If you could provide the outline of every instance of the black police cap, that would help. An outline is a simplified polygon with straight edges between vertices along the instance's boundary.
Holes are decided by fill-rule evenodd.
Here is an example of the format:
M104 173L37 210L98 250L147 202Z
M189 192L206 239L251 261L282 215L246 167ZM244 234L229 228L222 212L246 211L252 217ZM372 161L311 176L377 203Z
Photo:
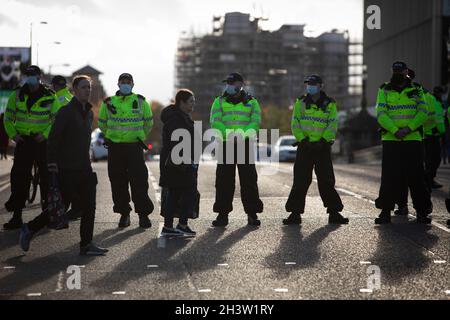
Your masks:
M122 73L119 77L118 81L121 82L119 81L127 79L129 80L133 82L134 82L133 77L131 74L127 73Z
M57 75L52 78L51 83L54 85L58 85L63 86L67 85L67 81L66 78L60 75Z
M230 73L227 77L227 78L222 81L225 83L233 83L237 81L244 82L244 79L242 75L236 72L234 73Z
M38 66L34 65L30 65L25 69L24 74L28 76L40 76L42 74L41 70Z
M315 74L309 76L305 79L304 83L307 83L313 85L321 84L323 83L321 77Z
M401 61L395 61L392 66L392 70L396 72L402 72L408 69L408 68L407 64Z

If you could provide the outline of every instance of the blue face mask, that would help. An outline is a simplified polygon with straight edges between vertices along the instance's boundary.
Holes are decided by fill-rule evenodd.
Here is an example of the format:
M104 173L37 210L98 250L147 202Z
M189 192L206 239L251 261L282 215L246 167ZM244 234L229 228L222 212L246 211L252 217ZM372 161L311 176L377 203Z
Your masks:
M132 85L128 84L121 84L119 85L120 91L120 93L124 95L128 95L131 94L132 90Z
M314 95L320 92L320 90L319 86L315 85L307 85L306 90L308 94L313 95Z
M25 83L29 85L34 86L39 84L39 81L37 76L28 76L27 78L26 76Z
M232 85L226 85L225 90L224 90L228 95L233 96L237 94L237 93L241 90Z

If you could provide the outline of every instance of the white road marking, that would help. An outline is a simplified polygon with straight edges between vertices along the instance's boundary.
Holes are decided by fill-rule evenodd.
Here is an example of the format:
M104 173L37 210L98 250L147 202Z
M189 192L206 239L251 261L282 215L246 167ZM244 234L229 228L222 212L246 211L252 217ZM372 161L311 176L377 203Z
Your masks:
M27 296L30 297L39 297L43 294L39 293L28 293Z
M211 291L211 289L201 289L197 291L200 293L210 293Z
M360 292L363 293L373 293L373 290L371 289L360 289Z
M283 293L289 292L288 291L288 289L286 288L277 288L273 290L276 292Z
M55 292L60 292L63 288L62 281L63 283L64 277L64 273L61 271L59 274L58 278L57 285Z
M127 293L124 291L115 291L117 292L112 292L113 295L124 295Z
M5 270L13 270L17 267L13 266L6 266L2 268Z
M147 265L147 268L157 268L160 266L156 265Z
M285 265L296 265L296 262L285 262Z
M218 264L218 266L230 266L226 263L222 263L224 264Z
M444 264L447 262L444 260L434 260L434 263L437 264Z
M450 295L450 290L446 290L445 293L448 295Z
M369 261L360 261L360 264L363 265L369 265L372 263Z

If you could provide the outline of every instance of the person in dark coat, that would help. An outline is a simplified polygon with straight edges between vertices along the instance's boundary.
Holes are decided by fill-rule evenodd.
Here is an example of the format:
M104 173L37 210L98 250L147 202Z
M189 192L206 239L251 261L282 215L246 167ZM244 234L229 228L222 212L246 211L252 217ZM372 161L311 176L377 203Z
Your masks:
M4 127L3 122L4 117L4 113L3 112L0 116L0 160L4 160L3 159L7 160L7 150L9 142L9 138Z
M194 123L190 115L193 110L195 102L194 94L190 90L182 89L176 95L174 104L167 107L161 112L161 120L163 124L162 139L162 149L160 157L160 181L159 183L162 188L162 196L161 215L165 218L165 222L161 235L166 236L194 236L197 234L188 227L188 218L196 218L198 215L198 205L199 195L197 189L198 156L196 155L194 146L197 135L194 129ZM171 141L173 134L181 133L181 138L176 141ZM176 228L173 228L174 217L179 217L179 222ZM175 147L176 149L173 155L172 152ZM201 145L201 140L197 142ZM185 145L185 149L180 147Z

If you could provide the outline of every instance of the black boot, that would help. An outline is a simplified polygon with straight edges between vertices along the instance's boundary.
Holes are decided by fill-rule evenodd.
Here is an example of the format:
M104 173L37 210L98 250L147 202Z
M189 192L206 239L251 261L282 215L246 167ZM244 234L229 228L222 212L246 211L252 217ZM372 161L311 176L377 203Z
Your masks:
M287 219L283 219L283 224L286 225L300 225L302 222L301 215L300 213L292 212Z
M387 224L391 223L391 212L388 210L382 210L378 218L375 219L375 224Z
M330 212L329 214L329 218L328 223L331 224L347 224L349 223L349 219L348 218L344 218L339 212Z
M144 229L152 228L151 227L152 225L150 220L147 215L139 215L139 226Z
M23 224L22 217L22 213L21 211L18 211L14 212L13 216L10 220L10 221L4 224L3 226L5 230L16 230L21 228Z
M228 225L228 213L219 213L216 219L216 220L213 221L212 224L214 227L224 227Z
M248 216L248 225L253 226L260 226L262 221L258 220L258 217L256 213L249 213Z
M406 206L399 206L399 208L398 209L394 211L394 214L398 216L407 216L409 214L408 207Z
M130 218L129 214L122 214L119 223L119 228L126 228L130 226Z
M431 224L432 220L431 218L426 215L418 213L417 212L417 217L416 222L420 224Z

